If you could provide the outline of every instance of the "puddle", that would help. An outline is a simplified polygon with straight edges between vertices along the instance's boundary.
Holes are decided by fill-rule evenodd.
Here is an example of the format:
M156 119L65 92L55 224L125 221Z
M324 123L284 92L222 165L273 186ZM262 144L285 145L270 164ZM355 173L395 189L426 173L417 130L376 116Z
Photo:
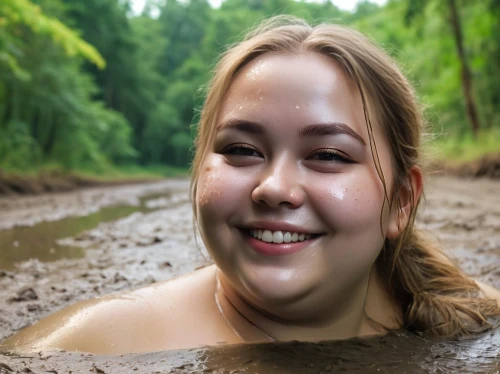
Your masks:
M122 218L136 212L148 212L157 208L152 202L160 200L170 195L157 193L141 198L139 205L121 205L102 208L97 212L84 216L67 218L56 221L42 222L30 227L18 227L0 231L0 269L9 270L13 269L15 264L33 258L46 262L54 261L63 258L80 258L85 257L85 248L68 246L57 244L59 239L75 236L82 232L94 228L102 222L108 222Z

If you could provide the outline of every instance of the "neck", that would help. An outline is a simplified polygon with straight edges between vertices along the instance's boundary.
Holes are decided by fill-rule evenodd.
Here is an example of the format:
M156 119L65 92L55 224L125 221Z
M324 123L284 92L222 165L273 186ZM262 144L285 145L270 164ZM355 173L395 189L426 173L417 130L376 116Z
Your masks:
M332 310L329 316L322 315L302 321L296 320L291 321L276 316L251 304L235 291L221 272L218 269L216 273L217 279L216 300L220 310L229 326L245 341L250 342L289 341L293 340L308 341L317 341L342 339L374 333L373 325L365 312L365 305L369 284L370 276L360 285L358 291L350 293L351 297L349 301L343 300L342 309L336 308Z

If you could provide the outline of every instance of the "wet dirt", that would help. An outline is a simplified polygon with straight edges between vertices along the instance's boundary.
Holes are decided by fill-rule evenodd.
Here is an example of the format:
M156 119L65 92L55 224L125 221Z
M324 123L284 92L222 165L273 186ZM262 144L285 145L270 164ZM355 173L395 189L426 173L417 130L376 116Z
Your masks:
M158 183L121 187L112 187L60 194L13 198L0 200L0 228L31 226L36 229L38 223L91 214L104 207L128 204L139 206L142 200L152 211L139 211L120 219L102 223L93 229L59 240L59 244L82 249L85 258L65 258L47 262L34 259L18 263L14 268L0 269L0 341L22 328L49 314L77 301L141 286L189 272L209 263L201 244L197 245L194 234L187 180L169 180ZM409 333L391 333L381 338L316 344L308 343L286 343L211 347L186 350L116 356L99 356L77 353L59 352L23 357L0 354L0 373L50 372L54 373L81 372L116 373L331 373L340 371L370 373L496 373L500 371L500 328L469 340L450 341L427 338ZM464 270L476 279L500 288L500 182L489 179L466 180L448 176L432 177L426 190L426 200L417 225L430 231Z
M70 172L56 171L47 171L34 175L4 173L0 167L0 196L5 195L12 195L39 194L49 192L57 192L72 191L83 188L89 187L116 186L128 184L151 182L155 180L157 181L162 178L154 177L146 178L140 177L108 178L99 178L75 174Z
M438 163L433 167L436 169L451 175L466 177L472 177L476 178L481 177L485 177L493 179L500 179L500 153L492 153L484 156L480 159L468 162L451 163L444 162Z
M116 220L138 212L146 213L159 208L157 203L160 198L171 199L171 192L166 192L140 197L137 205L134 201L127 204L121 202L117 205L106 206L93 213L83 216L74 216L52 221L45 221L37 223L32 226L16 226L9 229L0 230L0 269L11 270L18 263L32 258L36 258L43 262L54 261L63 258L81 258L86 255L83 246L66 244L62 239L74 236L85 231L96 227L100 223Z

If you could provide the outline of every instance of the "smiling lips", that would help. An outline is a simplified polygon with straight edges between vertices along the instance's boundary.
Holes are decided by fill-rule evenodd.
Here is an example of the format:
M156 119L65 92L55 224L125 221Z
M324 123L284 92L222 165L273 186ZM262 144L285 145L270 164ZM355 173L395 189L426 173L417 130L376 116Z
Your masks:
M300 233L296 232L290 233L292 232L277 231L263 230L257 229L259 230L252 229L250 232L251 236L265 242L272 243L280 244L284 242L285 243L295 242L307 240L311 238L311 234Z
M310 234L286 231L274 231L263 229L252 229L248 230L244 230L247 241L255 251L261 254L274 256L294 253L299 251L311 244L321 234Z

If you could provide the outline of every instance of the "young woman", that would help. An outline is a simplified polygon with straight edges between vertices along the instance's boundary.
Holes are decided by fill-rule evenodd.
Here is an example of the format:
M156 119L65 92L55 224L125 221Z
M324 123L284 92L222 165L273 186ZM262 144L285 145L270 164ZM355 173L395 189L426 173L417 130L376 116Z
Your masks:
M195 218L205 244L215 264L187 276L120 295L80 303L51 316L5 341L4 348L16 351L38 351L58 348L106 354L148 351L231 343L301 340L316 341L382 334L391 329L405 328L447 336L471 334L491 328L486 318L499 314L499 291L473 281L459 270L413 226L424 183L420 160L423 121L413 90L394 62L360 33L338 25L311 26L298 19L279 17L267 21L221 57L211 82L199 125L192 175L192 199Z

